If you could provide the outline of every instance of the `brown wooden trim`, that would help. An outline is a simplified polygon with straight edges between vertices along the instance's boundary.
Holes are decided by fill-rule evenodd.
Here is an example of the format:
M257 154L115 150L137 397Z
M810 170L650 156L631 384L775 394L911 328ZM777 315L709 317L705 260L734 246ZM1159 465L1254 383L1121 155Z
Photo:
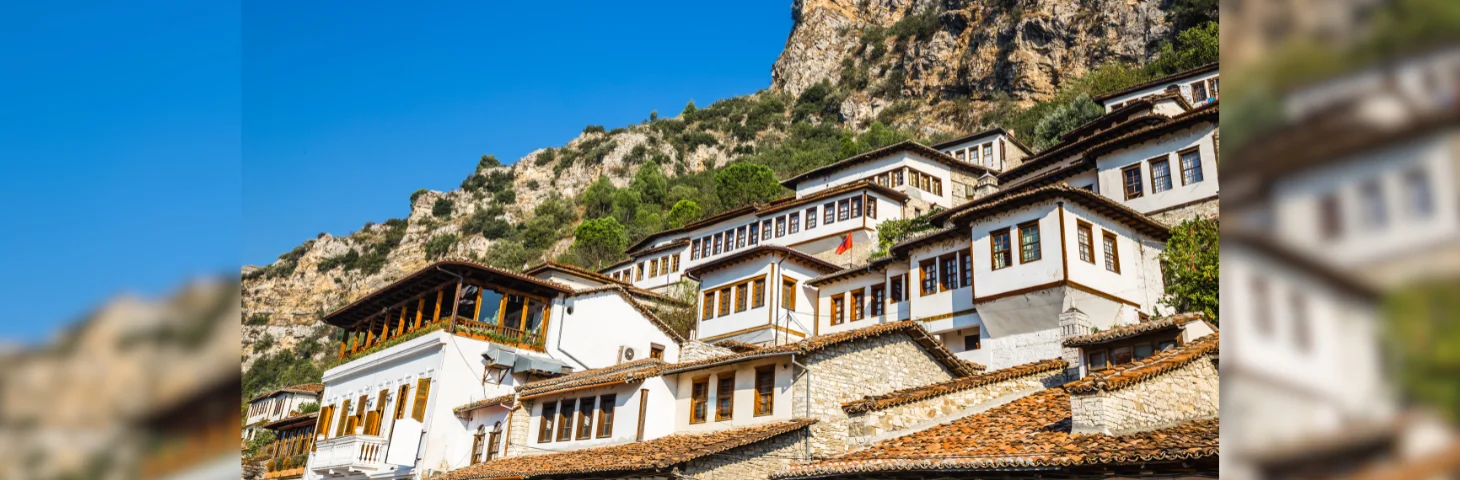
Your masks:
M1062 201L1057 203L1058 209L1059 231L1059 247L1062 269L1062 277L1064 281L1069 282L1069 276L1067 246L1067 241L1065 227L1064 203Z
M986 296L981 298L975 298L975 303L991 301L1012 296L1022 295L1032 292L1063 286L1067 283L1063 281L1055 281L1047 283L1000 293Z
M1143 161L1138 161L1136 163L1119 168L1120 176L1119 181L1123 194L1124 200L1130 200L1143 197L1144 195L1146 179L1141 177L1140 181L1141 185L1140 192L1134 196L1126 189L1125 176L1126 172L1134 169L1139 175L1141 172L1140 168Z
M769 329L774 329L781 332L804 338L807 337L805 333L778 326L765 325L734 331L710 337L700 338L699 340L703 342L710 342L746 333Z
M1196 152L1198 161L1202 162L1199 142L1198 144L1175 152L1175 156L1177 169L1177 173L1181 176L1182 181L1181 186L1187 186L1187 185L1184 173L1184 165L1182 161L1182 155L1191 152ZM1203 180L1204 182L1204 172L1202 172ZM1176 184L1173 181L1173 186Z
M962 310L942 314L925 317L913 318L911 320L922 322L931 322L955 317L961 315L977 312L977 308L972 308L968 309Z
M636 437L636 441L644 441L645 419L647 411L648 389L640 389L640 404Z
M1072 281L1068 282L1068 286L1109 300L1128 305L1140 309L1139 305L1131 301L1114 296L1104 292L1099 291L1091 287L1075 282Z

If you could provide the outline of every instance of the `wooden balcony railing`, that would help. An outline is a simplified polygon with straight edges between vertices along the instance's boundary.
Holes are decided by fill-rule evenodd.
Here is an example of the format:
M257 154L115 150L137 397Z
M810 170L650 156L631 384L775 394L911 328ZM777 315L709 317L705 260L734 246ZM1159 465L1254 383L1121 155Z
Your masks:
M459 335L509 346L518 347L540 352L545 350L545 342L544 335L540 332L530 332L503 326L469 320L457 319L455 334Z

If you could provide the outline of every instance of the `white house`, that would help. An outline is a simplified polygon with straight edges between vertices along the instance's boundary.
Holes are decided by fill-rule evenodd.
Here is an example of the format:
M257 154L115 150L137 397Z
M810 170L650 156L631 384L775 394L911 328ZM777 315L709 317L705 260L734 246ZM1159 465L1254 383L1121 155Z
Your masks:
M814 332L816 290L805 283L812 278L837 270L838 266L790 248L768 245L762 245L694 267L685 273L700 282L697 329L697 339L708 342L728 339L753 344L782 344L805 338Z
M1220 63L1212 63L1098 96L1093 99L1106 108L1107 112L1117 109L1133 101L1170 92L1177 93L1187 102L1194 106L1217 102L1219 98Z
M243 432L243 437L245 441L253 439L257 434L263 431L262 425L292 416L303 405L309 403L319 403L319 393L325 388L323 384L314 383L295 385L261 393L249 400Z

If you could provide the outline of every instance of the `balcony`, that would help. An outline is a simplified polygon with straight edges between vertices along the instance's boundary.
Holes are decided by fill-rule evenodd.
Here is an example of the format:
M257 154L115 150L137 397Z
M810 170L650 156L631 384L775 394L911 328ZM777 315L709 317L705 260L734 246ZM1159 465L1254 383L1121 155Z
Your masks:
M309 469L317 475L334 478L367 475L394 468L386 463L387 439L372 435L348 435L320 441L316 445L316 449L310 462Z
M499 325L461 319L457 321L454 334L509 346L540 352L545 351L543 335L539 332L531 332Z

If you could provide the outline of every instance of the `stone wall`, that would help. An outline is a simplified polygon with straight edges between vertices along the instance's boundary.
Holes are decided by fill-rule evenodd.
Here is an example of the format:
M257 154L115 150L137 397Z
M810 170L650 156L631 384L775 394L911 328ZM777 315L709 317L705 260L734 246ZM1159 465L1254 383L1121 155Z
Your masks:
M1050 371L1040 372L999 382L950 393L884 409L850 415L848 422L849 444L863 445L893 436L898 436L985 410L1032 393L1062 384L1066 380L1064 368Z
M515 456L532 453L526 446L531 433L530 412L535 403L531 400L523 400L519 408L510 411L508 425L509 431L507 441L508 445L505 449L505 456Z
M1072 428L1073 433L1098 433L1119 435L1162 428L1186 421L1217 417L1219 413L1219 379L1217 370L1210 356L1204 356L1178 369L1114 391L1099 390L1090 394L1071 394Z
M802 373L792 386L793 415L799 419L807 416L807 382L810 382L810 417L820 421L810 427L812 434L812 455L822 457L839 455L850 451L848 417L841 407L843 403L871 395L879 395L903 389L954 379L954 374L903 333L895 333L832 346L797 360L810 368L810 376Z
M1057 327L1028 333L1002 336L983 340L982 348L991 352L986 366L989 371L1002 369L1052 358L1062 357L1061 330Z
M786 468L794 460L805 456L806 429L786 433L776 437L713 455L706 456L688 463L683 473L696 478L708 480L720 480L765 479L772 472Z
M1210 199L1147 215L1159 222L1169 226L1175 226L1185 220L1198 217L1213 219L1219 214L1219 198Z
M734 354L731 350L695 340L685 341L681 346L679 362L690 362L720 356Z

